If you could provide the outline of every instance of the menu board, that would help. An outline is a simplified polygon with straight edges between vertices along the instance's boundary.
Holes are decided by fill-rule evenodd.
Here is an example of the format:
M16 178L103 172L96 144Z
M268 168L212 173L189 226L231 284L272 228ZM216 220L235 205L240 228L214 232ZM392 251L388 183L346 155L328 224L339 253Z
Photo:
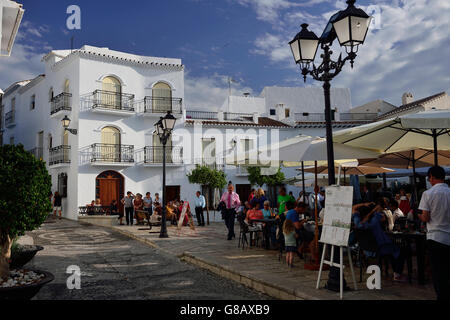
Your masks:
M349 238L351 227L353 192L353 187L332 186L326 188L326 190L324 220L320 242L338 246L347 246Z

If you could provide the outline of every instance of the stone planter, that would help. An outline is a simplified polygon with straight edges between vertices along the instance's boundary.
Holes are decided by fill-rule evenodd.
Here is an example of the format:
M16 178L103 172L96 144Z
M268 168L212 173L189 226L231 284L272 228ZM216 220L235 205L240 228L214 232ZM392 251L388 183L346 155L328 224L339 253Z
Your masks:
M54 276L48 272L37 270L32 270L32 269L28 271L32 271L38 274L43 274L45 277L40 280L39 282L27 285L18 286L14 287L10 287L4 288L0 287L0 300L31 300L40 290L43 286L54 280Z
M42 251L44 248L40 246L30 245L23 245L18 247L18 249L13 251L11 254L10 268L11 270L16 269L20 269L33 259L37 252Z

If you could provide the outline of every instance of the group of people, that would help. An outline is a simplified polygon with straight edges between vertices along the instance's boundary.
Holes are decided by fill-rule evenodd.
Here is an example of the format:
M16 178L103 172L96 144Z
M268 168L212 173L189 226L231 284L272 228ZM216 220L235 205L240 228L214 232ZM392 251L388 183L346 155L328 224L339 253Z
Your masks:
M430 253L433 283L438 299L449 300L450 296L450 210L450 188L445 182L445 170L438 166L430 168L428 172L428 180L433 187L424 192L416 212L409 205L409 201L403 189L400 195L390 199L381 197L374 201L355 205L353 209L353 224L355 228L370 230L377 243L379 254L389 257L394 271L394 281L406 281L402 274L405 256L401 249L393 243L387 232L393 231L396 220L405 217L411 222L418 220L422 232L426 224L427 238L427 247ZM364 253L370 255L370 251Z

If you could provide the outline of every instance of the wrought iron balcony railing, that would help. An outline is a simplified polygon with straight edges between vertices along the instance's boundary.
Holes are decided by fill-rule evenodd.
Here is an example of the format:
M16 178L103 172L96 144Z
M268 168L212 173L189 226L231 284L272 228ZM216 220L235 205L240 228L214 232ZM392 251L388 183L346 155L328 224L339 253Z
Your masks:
M217 121L218 119L218 114L217 112L197 111L186 111L186 119L199 120L213 120Z
M68 93L62 93L52 99L51 104L51 115L55 114L63 110L70 111L72 110L71 105L71 100L72 94Z
M7 127L12 125L15 124L15 111L11 111L5 114L5 126Z
M144 113L167 113L169 110L173 114L182 114L182 98L156 97L148 96L144 98Z
M34 155L37 159L42 160L43 160L43 148L40 148L38 147L28 151L30 153Z
M92 109L99 109L97 108L119 111L128 111L135 112L134 103L134 95L130 94L120 93L109 91L100 90L96 90L93 94L93 104Z
M153 146L151 147L144 147L144 164L163 164L163 146ZM183 147L166 147L166 164L183 164Z
M100 162L117 163L135 163L134 156L134 145L110 144L93 144L91 147L92 150L91 155L91 162L96 163Z
M51 166L61 164L69 164L71 163L70 156L70 152L71 148L72 147L63 145L64 146L60 146L50 149L49 152L49 165Z

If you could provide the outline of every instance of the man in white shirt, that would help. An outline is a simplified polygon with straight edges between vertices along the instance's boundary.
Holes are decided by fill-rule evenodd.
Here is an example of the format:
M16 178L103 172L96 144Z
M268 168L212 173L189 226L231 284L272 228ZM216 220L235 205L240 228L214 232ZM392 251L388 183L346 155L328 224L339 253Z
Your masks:
M440 167L432 167L428 173L428 179L432 186L432 188L423 193L419 208L422 212L422 215L419 215L420 220L427 223L427 245L431 254L431 259L433 283L437 296L437 300L450 300L450 288L449 284L450 262L450 189L445 182L445 170Z
M199 192L201 191L197 191L195 201L195 209L197 220L199 226L205 226L204 215L203 211L206 206L206 202L205 197Z

